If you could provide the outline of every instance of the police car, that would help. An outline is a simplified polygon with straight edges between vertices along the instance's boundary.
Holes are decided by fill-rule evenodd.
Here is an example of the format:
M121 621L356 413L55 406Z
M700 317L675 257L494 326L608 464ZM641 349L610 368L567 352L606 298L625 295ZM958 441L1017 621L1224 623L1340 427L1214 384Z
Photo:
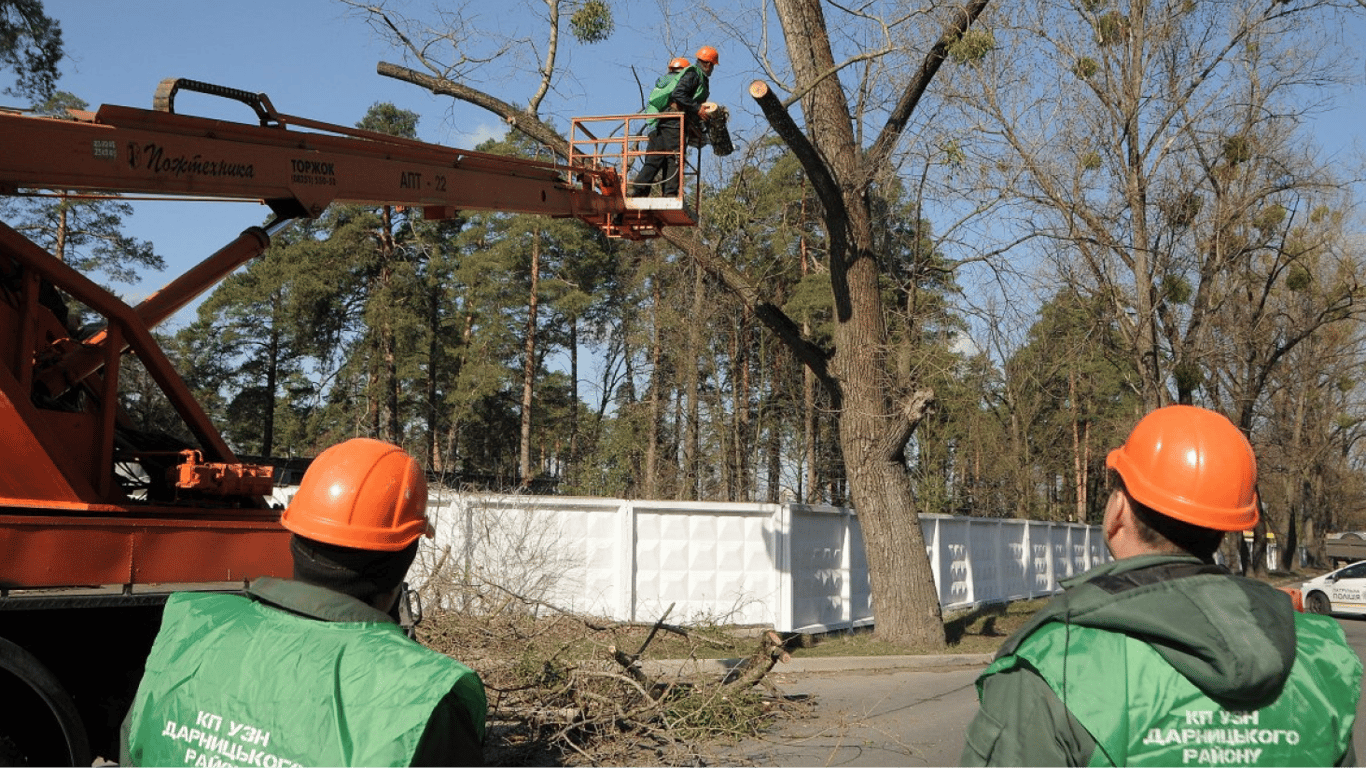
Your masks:
M1366 561L1361 561L1344 567L1307 581L1300 586L1306 611L1325 615L1334 613L1353 614L1366 614Z

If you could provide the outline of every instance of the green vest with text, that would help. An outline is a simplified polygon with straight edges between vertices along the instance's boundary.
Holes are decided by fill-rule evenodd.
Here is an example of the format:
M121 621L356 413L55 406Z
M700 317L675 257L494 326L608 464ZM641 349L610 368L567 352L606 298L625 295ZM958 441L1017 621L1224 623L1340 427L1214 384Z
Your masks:
M487 704L474 672L457 662L412 642L395 623L324 622L290 614L237 595L179 593L168 598L162 624L133 707L129 754L138 765L252 765L272 768L299 765L351 766L409 766L435 706L454 688L480 724Z
M1120 633L1055 622L1042 625L1011 654L998 659L984 673L982 677L1022 665L1034 668L1097 743L1090 765L1334 765L1350 744L1362 673L1360 662L1347 645L1341 627L1326 617L1296 614L1297 648L1291 674L1280 694L1269 705L1253 710L1228 709L1201 692L1146 642Z

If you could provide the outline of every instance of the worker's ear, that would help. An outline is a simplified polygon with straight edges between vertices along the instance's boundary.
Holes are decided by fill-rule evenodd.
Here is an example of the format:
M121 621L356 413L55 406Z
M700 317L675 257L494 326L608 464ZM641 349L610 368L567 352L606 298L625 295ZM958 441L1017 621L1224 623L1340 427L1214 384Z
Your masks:
M1113 490L1107 502L1103 523L1103 531L1107 540L1112 539L1118 535L1123 527L1132 525L1132 509L1128 501L1126 494L1119 490Z

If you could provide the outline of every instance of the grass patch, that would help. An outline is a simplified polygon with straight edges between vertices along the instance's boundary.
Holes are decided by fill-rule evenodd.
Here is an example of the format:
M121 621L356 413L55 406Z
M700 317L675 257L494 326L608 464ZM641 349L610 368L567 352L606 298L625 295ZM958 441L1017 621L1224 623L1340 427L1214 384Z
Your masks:
M994 653L1001 643L1026 624L1052 598L1040 598L1001 604L988 604L969 611L953 614L946 619L946 633L952 652L967 653Z

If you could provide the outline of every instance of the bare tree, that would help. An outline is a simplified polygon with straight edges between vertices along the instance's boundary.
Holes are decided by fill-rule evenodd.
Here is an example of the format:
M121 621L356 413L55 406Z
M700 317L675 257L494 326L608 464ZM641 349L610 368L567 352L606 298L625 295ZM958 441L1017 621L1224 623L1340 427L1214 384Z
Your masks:
M1300 203L1295 211L1274 203L1262 207L1250 223L1229 233L1240 233L1250 245L1226 278L1227 303L1209 318L1206 386L1212 399L1261 445L1295 446L1280 472L1258 471L1268 487L1281 486L1280 505L1263 504L1263 515L1254 531L1251 551L1244 561L1258 572L1265 571L1268 528L1290 547L1283 554L1288 560L1298 537L1298 521L1320 517L1311 510L1321 503L1325 477L1347 455L1338 449L1348 444L1355 419L1343 405L1345 385L1366 361L1361 354L1363 272L1366 268L1358 251L1344 243L1342 212L1306 195L1282 199ZM1312 455L1318 461L1302 463Z
M889 164L911 116L954 45L986 7L987 0L976 0L950 11L939 39L925 53L921 66L898 96L870 147L863 145L831 45L828 27L820 0L776 0L775 7L784 32L792 78L793 103L799 100L806 123L804 132L768 84L755 81L750 90L774 130L801 162L820 204L826 231L832 294L836 309L833 355L815 351L795 333L780 335L815 373L832 398L854 505L859 512L877 610L877 633L890 640L934 644L944 643L938 596L927 559L905 455L906 445L934 397L933 391L899 375L892 359L886 307L880 294L879 224L872 215L876 181Z
M876 183L885 177L910 119L947 56L987 5L987 0L973 0L961 8L928 6L891 21L871 19L886 35L887 45L858 53L851 62L835 63L827 24L819 0L780 0L776 5L783 28L792 75L792 102L800 100L807 124L804 132L787 112L788 107L762 82L750 89L776 133L800 159L822 205L837 322L833 351L812 344L755 283L723 260L692 232L666 231L666 238L706 271L756 318L786 343L826 389L836 414L851 494L861 518L874 593L878 603L877 633L890 640L942 646L944 640L938 597L927 559L904 448L933 398L933 392L896 372L887 325L887 308L879 292L878 223L872 214ZM540 86L521 109L472 85L468 74L481 63L460 53L468 29L457 13L447 18L449 32L419 40L409 30L417 27L380 5L344 0L362 11L426 71L381 62L378 72L486 108L557 152L566 153L567 142L536 114L555 72L554 61L560 38L561 0L546 0L548 31L541 47ZM940 25L937 40L924 51L918 70L895 94L870 147L854 131L850 103L837 74L850 63L869 63L893 50L903 50L891 34L911 17ZM849 11L852 16L868 22L866 13Z
M1043 0L995 21L1013 52L963 80L962 102L984 129L966 140L998 167L1025 172L1007 191L1022 211L1026 233L1050 244L1058 276L1081 293L1110 304L1135 374L1131 383L1143 409L1199 399L1227 413L1250 438L1272 376L1293 348L1331 324L1347 321L1359 310L1357 269L1328 266L1325 285L1297 292L1288 287L1294 276L1316 272L1310 261L1334 260L1316 243L1328 233L1303 227L1311 211L1331 201L1341 183L1308 153L1298 126L1321 105L1322 89L1340 76L1339 22L1356 4L1332 0L1286 3Z
M1263 509L1281 546L1283 569L1296 567L1295 557L1303 546L1311 556L1299 566L1323 564L1323 535L1334 531L1359 530L1363 527L1362 510L1366 510L1366 492L1360 472L1361 440L1366 433L1361 386L1366 359L1366 330L1358 323L1338 323L1300 344L1287 354L1287 364L1279 367L1269 383L1265 418L1259 420L1258 462Z
M1189 402L1204 380L1200 361L1209 348L1209 320L1231 300L1226 280L1230 272L1276 243L1247 237L1257 216L1271 206L1295 207L1292 198L1325 185L1325 176L1294 157L1289 131L1316 108L1314 90L1334 76L1332 28L1343 3L1251 4L1240 2L1171 3L1134 0L1122 3L1046 1L1020 7L997 25L1011 30L1012 54L979 69L980 79L964 79L963 102L986 129L969 142L1003 167L1024 168L1024 177L1008 191L1027 212L1031 233L1056 243L1060 276L1113 304L1139 375L1133 386L1148 409L1173 401Z

